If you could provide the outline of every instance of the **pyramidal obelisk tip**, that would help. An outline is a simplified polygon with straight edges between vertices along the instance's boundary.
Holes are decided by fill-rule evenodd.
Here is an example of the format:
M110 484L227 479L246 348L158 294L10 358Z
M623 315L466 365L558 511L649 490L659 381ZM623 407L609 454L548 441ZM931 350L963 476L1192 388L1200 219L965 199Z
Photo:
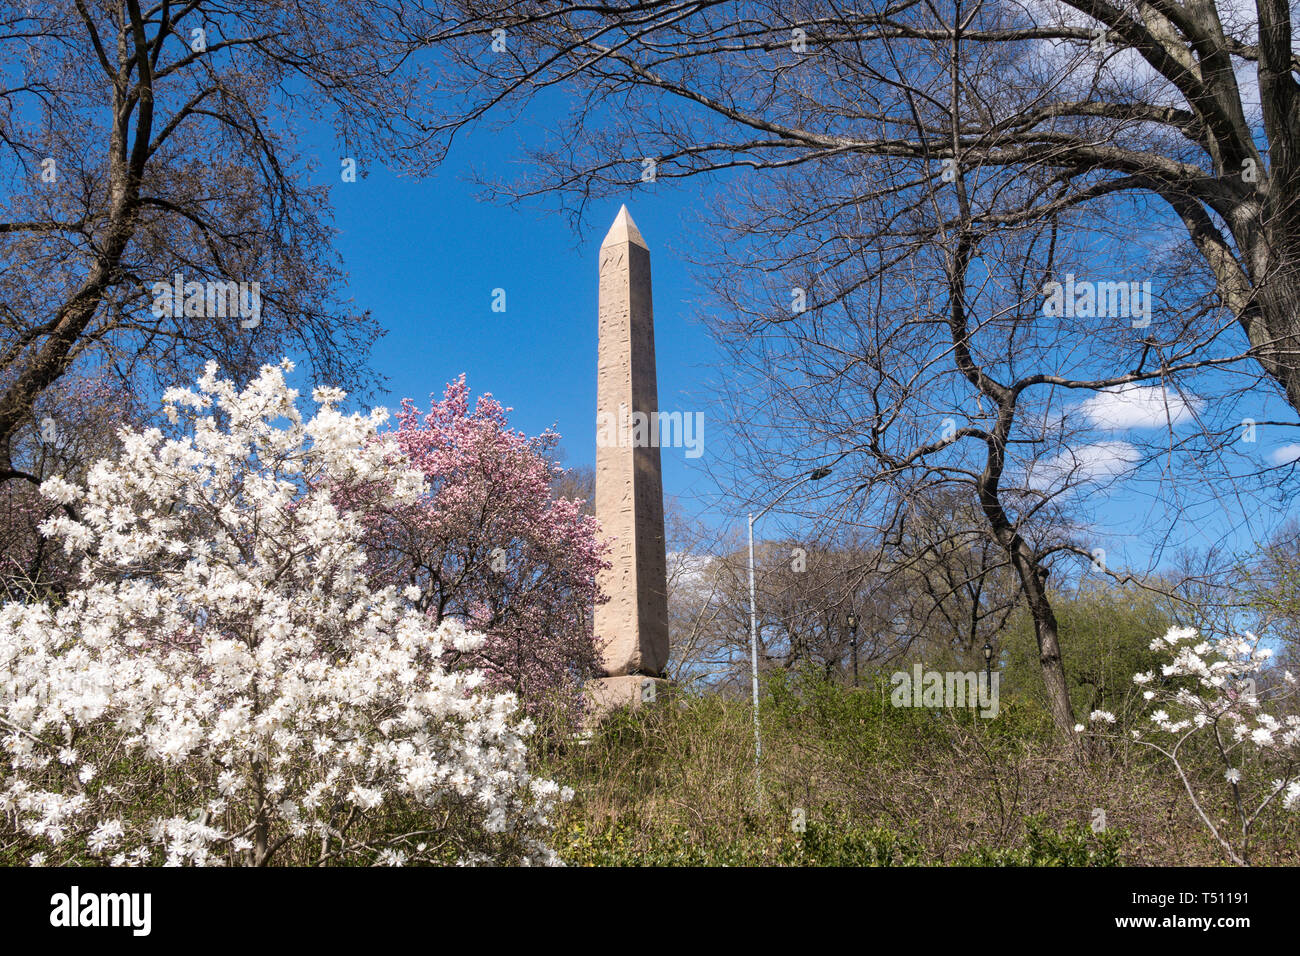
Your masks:
M647 245L639 230L630 215L625 204L623 204L602 243L602 247L618 243L633 243L648 249Z

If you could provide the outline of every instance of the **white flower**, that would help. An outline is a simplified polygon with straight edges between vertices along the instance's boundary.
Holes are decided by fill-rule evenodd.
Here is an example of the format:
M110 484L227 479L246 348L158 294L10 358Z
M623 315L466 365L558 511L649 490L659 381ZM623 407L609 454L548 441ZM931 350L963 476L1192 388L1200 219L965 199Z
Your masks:
M1287 784L1283 800L1283 805L1285 809L1294 809L1300 800L1300 780L1292 780ZM1281 789L1282 785L1282 781L1275 781L1275 789Z
M92 464L81 488L60 479L46 484L55 501L77 501L78 522L60 514L43 525L81 562L82 580L58 605L9 603L0 607L0 713L23 733L1 733L0 809L23 835L42 844L30 862L68 863L83 845L117 865L206 865L224 863L230 847L248 862L255 809L271 804L269 843L320 840L345 804L380 813L396 803L432 806L449 797L464 798L477 815L476 845L492 832L509 833L502 847L521 846L529 859L556 862L544 843L547 815L566 792L532 777L527 766L528 721L514 719L515 697L486 692L482 671L446 669L443 652L478 648L485 638L450 620L435 628L394 589L372 590L367 581L363 522L335 497L337 487L355 481L376 489L386 508L422 490L422 481L378 432L387 413L343 414L338 389L319 390L317 415L305 421L284 378L292 365L267 366L241 391L208 364L197 390L167 389L164 399L181 437L167 437L157 429L123 430L119 455ZM141 782L165 775L185 780L193 799L173 817L123 813L123 807L171 806ZM97 734L106 726L124 759L101 759ZM402 850L357 852L364 862L405 863Z
M1229 784L1238 784L1242 778L1242 776L1239 770L1234 768L1229 768L1224 774L1225 779Z
M116 846L123 838L125 831L121 821L115 819L100 823L91 834L88 844L92 852L96 854L102 854L105 850Z
M348 793L348 799L364 810L372 809L379 806L383 801L383 793L375 789L362 787L355 787Z

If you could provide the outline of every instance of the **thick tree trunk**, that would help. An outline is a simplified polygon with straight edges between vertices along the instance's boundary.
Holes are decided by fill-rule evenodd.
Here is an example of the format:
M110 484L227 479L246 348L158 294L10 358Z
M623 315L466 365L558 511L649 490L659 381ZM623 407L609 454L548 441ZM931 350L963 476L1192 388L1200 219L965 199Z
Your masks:
M1075 720L1060 648L1057 620L1046 590L1047 569L1037 565L1025 541L1019 540L1018 554L1012 557L1021 581L1027 607L1032 617L1039 656L1039 662L1048 704L1053 720L1069 739L1074 739Z
M1058 626L1046 587L1048 569L1040 564L1038 556L1010 519L1000 499L999 484L1004 467L1006 442L1015 416L1016 394L1004 389L999 392L1000 408L997 424L988 441L988 458L977 488L980 505L995 538L1011 559L1021 583L1021 590L1033 621L1041 671L1049 710L1055 723L1073 748L1079 739L1074 731L1075 721L1060 649Z
M1258 0L1259 21L1258 76L1262 125L1268 141L1268 175L1260 175L1251 195L1241 205L1241 216L1230 225L1239 246L1245 250L1253 294L1243 307L1234 308L1266 371L1284 387L1289 403L1300 412L1300 201L1300 87L1294 78L1291 10L1287 0Z
M76 294L60 308L52 329L44 341L14 364L21 369L0 396L0 472L11 470L10 441L31 415L37 397L67 371L79 342L87 332L110 287L118 281L122 258L137 229L137 208L144 168L149 155L154 113L153 82L150 49L137 3L129 5L130 25L124 21L118 35L118 77L111 93L112 125L107 149L108 181L107 223L95 238L97 260ZM137 70L137 81L132 92L138 101L133 108L126 97L126 84L132 62ZM133 132L129 126L133 111L136 119Z
M1072 744L1078 739L1074 731L1075 719L1060 648L1058 624L1046 588L1047 568L1040 565L1034 551L1011 523L995 494L991 496L987 486L980 489L982 506L998 541L1010 556L1021 583L1021 590L1032 619L1039 656L1039 661L1048 707L1055 724Z
M1296 269L1300 260L1286 263L1271 263L1271 275L1257 287L1260 306L1256 318L1242 323L1265 371L1283 387L1288 403L1300 413L1300 269Z
M1010 521L1002 507L995 490L986 481L980 489L981 504L995 537L1011 558L1021 583L1022 593L1033 622L1041 672L1049 710L1055 724L1072 744L1078 738L1074 731L1075 719L1060 648L1058 625L1046 587L1048 569L1040 565L1033 550Z

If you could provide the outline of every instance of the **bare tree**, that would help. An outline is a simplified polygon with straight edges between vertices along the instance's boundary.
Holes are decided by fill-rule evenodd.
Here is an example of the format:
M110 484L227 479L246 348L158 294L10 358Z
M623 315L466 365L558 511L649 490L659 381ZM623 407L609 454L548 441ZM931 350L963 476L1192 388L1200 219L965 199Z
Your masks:
M40 395L35 408L34 427L20 431L11 444L12 462L25 473L41 480L55 475L70 480L83 479L94 462L114 454L118 447L117 429L140 421L143 413L132 395L105 378L85 379L68 374ZM76 509L47 499L31 481L0 482L0 593L9 601L61 597L76 581L75 561L58 542L39 533L41 523L60 512L76 515Z
M898 580L894 586L905 606L904 617L930 647L955 649L968 657L979 653L986 642L999 651L999 636L1018 603L1019 591L1010 562L1000 547L985 533L974 502L941 489L933 489L900 517L888 540L891 555L878 573Z
M860 616L860 659L863 666L894 657L906 649L892 626L898 615L884 612L876 583L862 570L872 562L859 550L847 544L771 539L756 543L757 654L760 671L812 668L828 679L841 679L850 659L849 611ZM674 677L726 690L747 691L750 677L748 551L732 539L710 542L711 550L678 548L671 554L669 581Z
M555 461L557 470L552 483L551 492L553 497L570 499L582 501L582 514L594 515L595 483L595 471L593 465L580 465L569 468L562 466L563 456L556 456Z
M1139 361L1125 373L1106 373L1114 344L1128 334L1107 318L1084 329L1057 325L1053 336L1041 329L1038 268L1049 267L1051 227L1007 236L976 231L969 223L882 267L865 267L846 240L814 240L798 246L781 238L782 269L766 277L765 311L745 307L749 293L731 274L718 291L731 300L739 317L721 325L719 339L733 343L732 360L748 373L738 377L736 421L755 422L762 406L770 409L771 431L737 428L731 446L747 449L740 457L741 469L754 477L801 470L832 452L850 462L819 494L836 498L827 521L873 529L898 551L926 556L925 536L937 537L936 547L987 540L1000 551L991 564L1009 566L1034 625L1047 698L1058 727L1069 734L1073 717L1048 578L1061 555L1096 557L1083 529L1071 517L1088 489L1142 469L1149 459L1135 444L1096 441L1080 418L1072 395L1114 396L1117 388L1139 388L1155 403L1173 404L1178 382L1209 367L1195 344L1163 348L1158 362ZM829 249L846 265L821 271L825 306L783 316L774 302L788 278ZM961 579L935 595L941 608L961 609ZM987 582L990 556L983 554L968 583ZM965 503L939 520L936 499ZM930 588L944 579L923 573L918 579ZM858 291L864 272L872 286Z
M849 204L892 193L904 209L915 183L982 167L1035 181L974 214L976 228L1072 217L1110 222L1117 210L1177 225L1203 276L1203 286L1240 326L1253 356L1300 410L1300 90L1290 10L1285 0L1228 5L1210 0L1051 0L1032 2L902 0L846 9L832 0L791 3L684 0L601 6L492 0L424 2L437 25L428 42L442 46L451 81L470 96L473 105L442 115L445 135L503 103L519 104L550 85L573 86L583 96L553 144L535 150L541 176L508 191L517 196L558 188L575 198L578 217L591 195L642 183L737 169L779 171L812 164L857 182ZM819 212L804 208L794 218L810 229ZM909 238L901 221L893 238Z
M309 360L317 377L349 388L367 388L366 352L379 331L368 314L355 314L341 298L343 274L333 249L326 190L308 181L315 162L296 145L302 129L317 118L334 120L344 155L325 159L326 170L346 181L357 166L382 156L396 168L420 171L442 156L426 139L418 73L405 62L425 30L419 17L365 3L268 0L252 3L59 0L38 4L6 4L0 15L0 231L0 478L17 474L7 447L28 420L38 397L73 366L106 372L137 392L187 379L209 359L238 375L284 353ZM239 315L228 297L236 289L242 296ZM180 285L182 299L159 294Z
M971 502L980 521L971 529L997 544L1032 615L1052 714L1064 733L1074 724L1047 579L1063 554L1096 559L1085 522L1072 517L1100 487L1190 446L1175 426L1191 408L1202 447L1223 453L1231 410L1267 373L1300 409L1300 353L1294 307L1296 157L1289 145L1298 129L1288 15L1283 4L1259 3L1259 23L1220 16L1212 3L1034 4L905 2L849 11L834 3L659 3L614 7L467 2L430 5L445 18L434 37L478 109L443 117L448 132L502 101L521 102L549 84L577 89L580 103L554 141L535 150L535 177L495 187L514 198L558 190L579 218L591 195L706 173L730 177L714 215L729 240L700 258L734 317L712 323L741 373L732 394L742 470L754 492L834 456L851 456L816 498L833 520L853 520L887 535L939 490ZM1151 443L1097 441L1077 407L1135 398L1164 408L1167 428ZM1074 297L1074 273L1099 275L1106 306ZM1233 67L1254 75L1264 107L1256 122ZM1070 286L1053 312L1043 298L1053 283Z
M987 535L935 521L923 521L918 514L899 538L888 542L888 549L857 534L851 525L841 525L841 539L778 537L755 543L758 656L761 671L811 669L829 679L848 680L854 655L864 672L897 662L912 653L970 652L987 640L994 640L1018 600L1005 569ZM684 533L670 510L670 600L675 678L740 691L748 688L750 663L749 632L748 553L734 538L710 533L696 526ZM849 626L850 612L857 618L856 634Z
M678 499L668 495L665 500L665 524L670 652L669 657L669 676L676 683L719 687L733 683L737 673L735 649L738 645L737 604L741 599L733 569L719 558L738 549L735 531L718 530L691 517Z

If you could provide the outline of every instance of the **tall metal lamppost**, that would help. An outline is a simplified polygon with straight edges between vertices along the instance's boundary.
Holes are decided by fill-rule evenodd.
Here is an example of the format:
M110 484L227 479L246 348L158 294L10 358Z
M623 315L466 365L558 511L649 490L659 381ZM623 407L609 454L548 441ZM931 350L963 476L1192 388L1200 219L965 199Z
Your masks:
M752 687L752 703L755 746L756 804L761 809L762 796L761 783L761 735L759 718L758 665L757 642L757 620L755 582L754 541L753 531L755 519L766 513L786 496L806 481L818 481L829 475L832 470L830 466L822 466L814 469L790 486L779 496L756 514L752 512L748 514L748 571L750 606L751 679Z
M858 618L851 610L846 617L846 623L849 629L852 661L853 677L853 687L857 688L859 685L858 666L857 639Z

